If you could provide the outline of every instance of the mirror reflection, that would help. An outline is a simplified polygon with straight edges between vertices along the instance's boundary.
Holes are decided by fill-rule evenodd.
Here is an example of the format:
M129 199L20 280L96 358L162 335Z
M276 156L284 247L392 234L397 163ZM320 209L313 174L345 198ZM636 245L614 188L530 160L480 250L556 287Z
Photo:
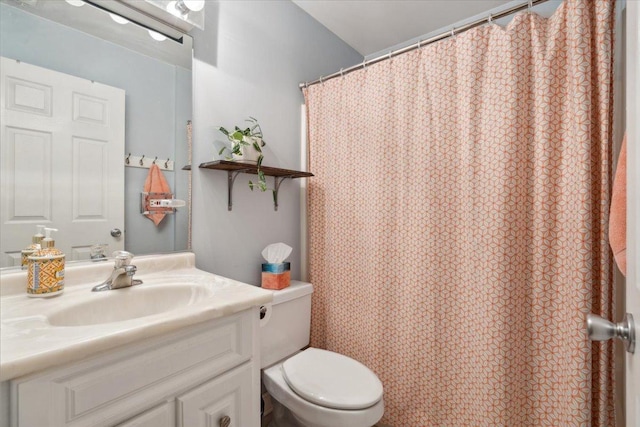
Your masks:
M1 267L20 265L20 251L29 245L38 225L60 230L52 235L69 260L85 260L98 253L96 245L101 245L107 257L115 250L125 249L137 255L188 249L189 203L162 217L149 218L141 213L141 197L153 160L158 165L174 198L189 201L189 173L181 168L188 164L188 122L191 117L191 40L187 35L177 40L159 37L151 38L148 30L85 3L80 8L64 1L39 2L38 8L12 0L0 2L0 48L2 80L1 225L0 233ZM127 156L137 161L125 166ZM91 35L85 31L88 22L92 28Z

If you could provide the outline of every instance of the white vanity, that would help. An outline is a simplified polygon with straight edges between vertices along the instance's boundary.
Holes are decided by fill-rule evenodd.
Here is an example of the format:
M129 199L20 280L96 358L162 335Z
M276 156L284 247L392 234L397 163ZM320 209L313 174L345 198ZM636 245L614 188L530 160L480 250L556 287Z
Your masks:
M134 258L138 271L135 277L143 280L143 284L128 288L92 293L91 288L106 279L113 268L112 261L67 267L65 293L49 299L29 299L24 292L24 272L2 273L0 316L1 320L0 379L2 383L2 408L9 408L9 417L0 418L0 426L23 427L70 426L128 426L169 427L226 426L255 427L260 426L259 306L272 301L272 292L195 269L195 256L189 253Z

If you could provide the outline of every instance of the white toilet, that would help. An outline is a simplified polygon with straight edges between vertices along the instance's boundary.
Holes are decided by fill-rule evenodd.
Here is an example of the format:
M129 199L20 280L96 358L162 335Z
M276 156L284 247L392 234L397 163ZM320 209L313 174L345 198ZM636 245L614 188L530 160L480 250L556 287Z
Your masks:
M266 311L260 327L262 381L273 400L274 412L272 427L371 427L380 420L384 412L383 391L382 384L374 372L359 362L338 353L312 348L300 351L309 344L312 284L292 281L291 287L274 292L273 303L265 306Z

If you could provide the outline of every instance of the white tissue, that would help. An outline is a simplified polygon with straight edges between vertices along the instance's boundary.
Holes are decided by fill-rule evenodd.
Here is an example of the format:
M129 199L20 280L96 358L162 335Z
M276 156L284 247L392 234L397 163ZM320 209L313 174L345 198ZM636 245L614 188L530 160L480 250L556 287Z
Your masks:
M284 262L286 258L290 255L292 251L291 247L283 243L275 243L270 245L269 245L263 249L262 254L265 260L269 263L280 263Z

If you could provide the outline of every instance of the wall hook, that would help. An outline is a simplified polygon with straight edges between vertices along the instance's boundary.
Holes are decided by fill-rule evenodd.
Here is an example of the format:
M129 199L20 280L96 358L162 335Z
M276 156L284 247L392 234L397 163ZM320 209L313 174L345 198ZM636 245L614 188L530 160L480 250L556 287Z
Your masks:
M156 156L153 161L152 164L155 165L158 157Z
M167 158L166 162L164 164L165 169L168 169L169 167L168 163L169 163L170 158Z
M130 159L131 153L128 153L128 155L125 159L125 162L127 165L130 164Z
M140 166L144 166L144 160L145 156L144 153L139 161L139 164Z

